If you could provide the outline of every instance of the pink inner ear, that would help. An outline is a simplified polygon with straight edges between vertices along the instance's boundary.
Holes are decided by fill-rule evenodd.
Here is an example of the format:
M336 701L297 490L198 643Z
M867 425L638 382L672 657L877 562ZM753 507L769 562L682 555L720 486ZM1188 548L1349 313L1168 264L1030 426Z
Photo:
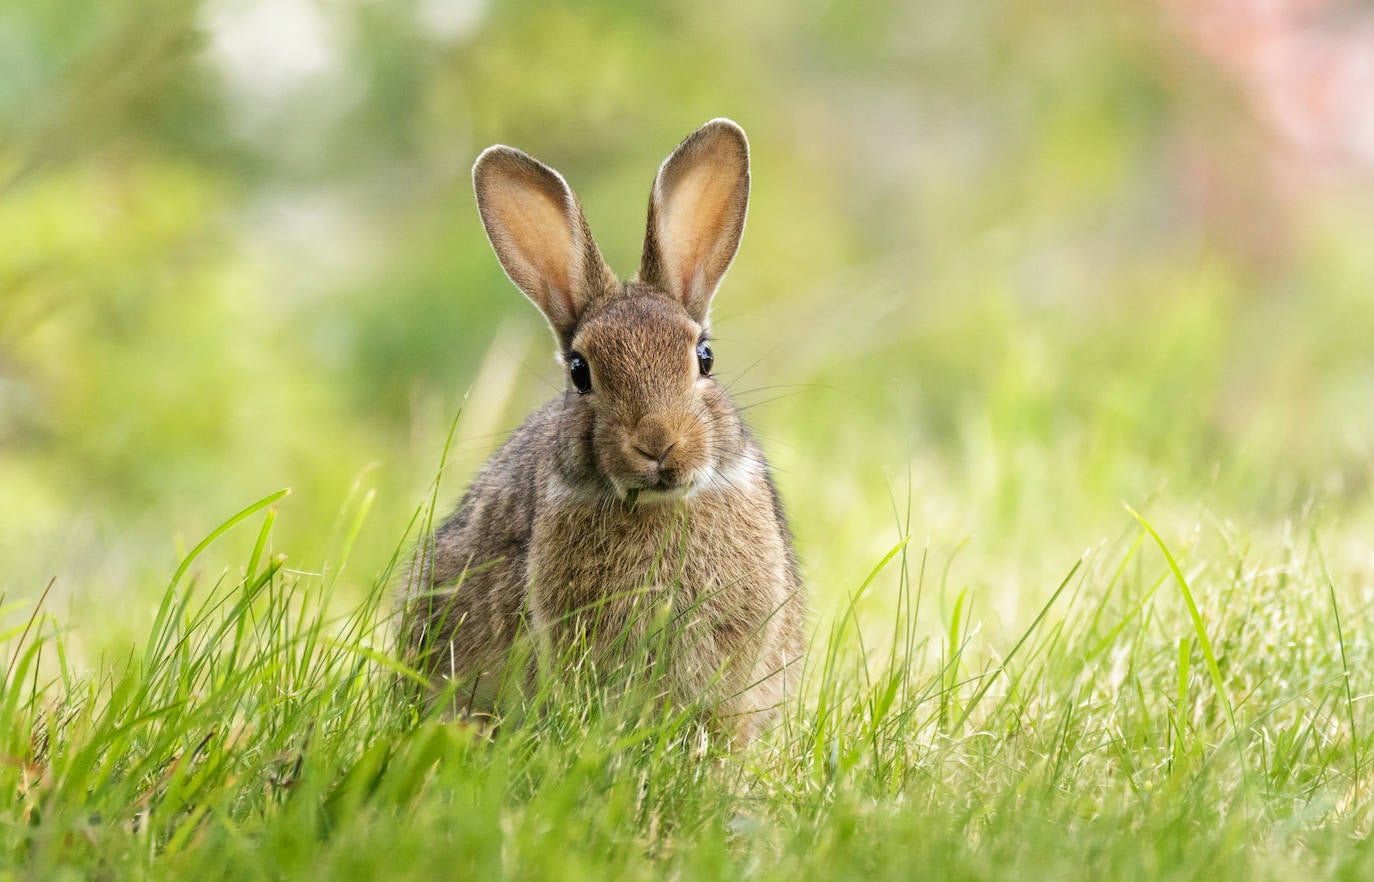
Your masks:
M700 320L704 318L711 298L738 247L748 196L748 149L742 133L732 124L712 121L688 138L665 163L655 184L653 243L658 281Z
M483 198L488 228L500 261L517 284L557 326L574 319L573 284L580 270L580 253L574 230L575 220L570 214L566 194L548 187L548 182L533 179L519 170L496 169L486 177Z
M660 248L666 260L668 273L682 296L691 297L700 294L694 289L704 283L706 275L714 270L715 252L729 245L721 240L729 234L737 175L709 162L699 162L678 178L663 206L658 232Z

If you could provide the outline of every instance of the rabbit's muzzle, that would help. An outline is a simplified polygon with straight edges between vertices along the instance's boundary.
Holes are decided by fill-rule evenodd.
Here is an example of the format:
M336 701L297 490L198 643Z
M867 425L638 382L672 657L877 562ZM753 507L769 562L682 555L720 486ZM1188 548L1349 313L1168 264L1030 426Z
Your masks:
M698 419L689 416L676 418L656 414L646 416L620 434L614 463L608 464L615 473L615 482L624 490L651 490L669 494L690 489L693 480L705 465L708 453Z

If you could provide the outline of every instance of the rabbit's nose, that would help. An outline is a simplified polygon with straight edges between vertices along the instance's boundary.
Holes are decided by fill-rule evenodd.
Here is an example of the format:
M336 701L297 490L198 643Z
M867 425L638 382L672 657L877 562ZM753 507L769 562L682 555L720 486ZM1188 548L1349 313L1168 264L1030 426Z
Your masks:
M658 416L649 416L642 419L626 439L628 446L633 453L661 467L680 439L678 434L668 421Z
M665 445L646 445L642 442L633 444L633 449L640 455L661 467L668 456L676 446L676 442L670 442Z

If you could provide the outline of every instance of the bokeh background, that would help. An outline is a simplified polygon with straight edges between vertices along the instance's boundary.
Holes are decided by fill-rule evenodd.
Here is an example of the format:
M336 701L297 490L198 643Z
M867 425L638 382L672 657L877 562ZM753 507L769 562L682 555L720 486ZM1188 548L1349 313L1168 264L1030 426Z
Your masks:
M491 256L474 208L468 171L478 150L495 141L519 146L562 170L579 194L608 262L625 275L635 270L652 172L683 135L714 115L736 118L752 136L755 187L743 248L716 301L717 359L774 460L821 616L907 531L951 590L975 588L991 628L1017 631L1079 554L1132 528L1123 501L1150 513L1181 543L1203 528L1267 539L1319 526L1357 582L1374 570L1374 57L1374 6L1335 0L1178 0L1174 2L722 2L552 4L477 0L3 0L0 4L0 596L31 601L55 578L49 609L101 648L138 636L180 554L236 509L288 485L273 544L304 570L339 566L339 535L375 490L341 583L345 593L366 591L384 569L435 481L446 437L462 409L437 499L447 508L496 442L561 383L546 330ZM237 566L233 536L205 571Z

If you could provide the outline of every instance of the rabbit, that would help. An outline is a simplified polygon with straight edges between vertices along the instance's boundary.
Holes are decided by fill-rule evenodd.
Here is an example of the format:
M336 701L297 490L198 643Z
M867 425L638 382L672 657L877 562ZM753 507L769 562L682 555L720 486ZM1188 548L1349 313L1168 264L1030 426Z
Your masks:
M476 201L490 243L510 280L540 309L556 338L567 389L528 418L480 470L454 513L418 548L406 580L401 641L420 671L435 684L457 680L455 710L463 715L492 712L522 632L532 635L534 661L582 643L597 664L611 664L626 652L625 639L649 639L655 625L671 618L675 635L659 660L669 701L706 708L707 729L732 745L744 745L769 726L798 685L806 603L793 542L765 457L715 373L708 316L714 294L735 255L743 232L750 185L749 142L737 123L718 117L690 134L661 165L652 186L640 272L624 283L605 264L573 192L559 173L517 149L497 144L481 153L472 169Z

